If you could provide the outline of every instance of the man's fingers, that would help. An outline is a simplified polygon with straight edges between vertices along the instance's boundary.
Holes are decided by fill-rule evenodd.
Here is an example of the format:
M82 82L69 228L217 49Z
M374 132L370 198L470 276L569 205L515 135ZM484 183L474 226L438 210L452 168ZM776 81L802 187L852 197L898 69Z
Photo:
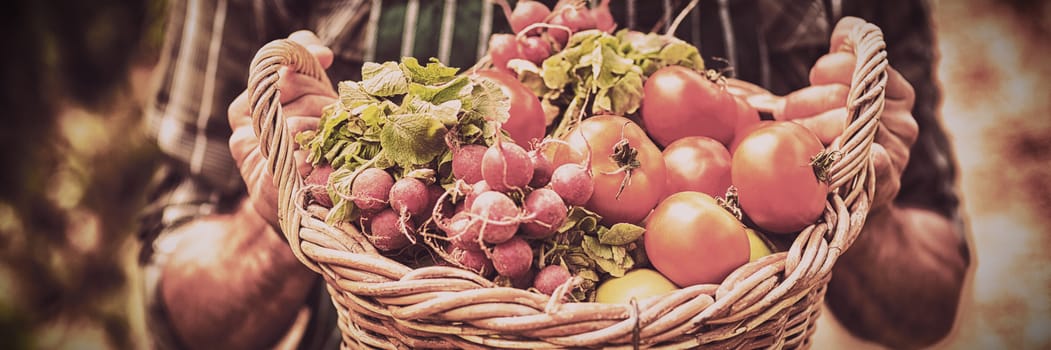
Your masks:
M915 91L911 84L896 70L891 67L887 68L888 77L885 95L886 99L891 100L898 100L907 101L909 104L907 110L911 110L913 104L915 100Z
M892 158L883 145L876 143L872 143L871 153L874 169L874 175L876 179L876 187L872 207L879 207L892 201L897 195L900 189L900 171L896 169L893 163Z
M316 130L320 120L320 118L309 116L292 116L286 118L286 123L289 133L294 137L303 131L312 130ZM299 149L299 144L295 142L294 149Z
M322 45L323 43L321 39L313 32L308 30L299 30L292 33L288 36L289 39L303 45Z
M251 152L255 150L258 146L258 139L254 133L253 129L249 127L242 127L234 129L229 141L231 154L239 168Z
M832 143L837 137L842 135L846 121L846 107L842 107L832 110L826 111L810 117L795 119L793 121L806 127L814 133L822 143L826 146Z
M849 88L847 86L839 84L831 84L829 85L820 85L807 87L793 92L785 96L783 101L773 113L776 120L791 120L809 117L831 110L846 106L846 99Z
M300 74L290 70L286 67L282 67L279 71L280 78L278 84L281 94L280 103L286 104L305 95L318 95L336 98L338 95L327 82L318 80L306 75Z
M238 96L235 99L228 107L227 113L228 121L231 127L231 130L235 130L244 125L251 123L251 119L249 101L249 96L248 91L244 91Z
M286 116L291 116L320 117L326 107L336 102L337 100L331 97L315 95L307 95L283 105L283 111Z
M866 23L863 19L849 16L841 19L836 25L833 30L830 41L830 52L845 51L851 51L853 47L846 46L849 36L854 29Z
M853 53L847 52L836 52L824 55L817 60L811 69L809 78L811 85L840 84L850 86L857 59Z

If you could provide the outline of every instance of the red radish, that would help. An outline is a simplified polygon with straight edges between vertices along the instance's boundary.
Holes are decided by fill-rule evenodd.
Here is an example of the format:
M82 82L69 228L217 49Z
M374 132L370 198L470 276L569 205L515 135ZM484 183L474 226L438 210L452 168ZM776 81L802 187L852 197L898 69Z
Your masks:
M575 163L566 163L556 168L551 177L549 185L568 205L579 206L586 204L593 194L595 185L593 177L589 174L587 168Z
M393 186L394 180L392 176L382 169L374 168L368 168L361 172L353 182L351 191L351 195L355 204L363 213L368 214L375 213L383 209L388 207L388 200L391 187Z
M535 276L533 284L534 288L545 294L550 295L560 286L567 282L571 277L571 275L567 268L561 265L548 265L539 271Z
M491 276L495 271L492 260L481 250L467 250L458 248L454 248L450 253L456 260L459 263L470 270L484 277Z
M315 167L303 182L311 187L310 192L312 197L318 204L328 208L333 207L333 202L326 189L327 185L328 179L333 170L331 165L325 164L316 168Z
M481 242L479 240L479 220L472 218L471 214L467 210L457 212L442 229L449 241L454 247L467 250L478 251L482 250Z
M497 142L486 151L483 157L481 165L482 178L496 191L505 192L526 187L531 180L533 172L532 161L526 151L515 143Z
M544 41L542 37L536 36L532 36L528 37L520 38L517 41L517 48L518 56L540 66L544 60L551 56L551 47L548 43Z
M547 121L540 100L531 89L522 84L517 78L509 73L491 70L485 70L477 72L478 77L486 78L498 84L503 92L509 96L511 107L509 111L510 116L508 120L501 124L501 128L521 147L527 148L534 139L542 139L545 134Z
M424 218L432 216L434 210L438 202L441 198L446 190L436 183L428 186L428 202L427 206L423 212L418 216ZM443 209L445 209L451 205L443 204Z
M562 198L553 190L546 188L540 188L531 192L526 196L523 205L526 214L532 218L521 225L522 232L526 237L540 239L548 237L555 233L565 220L568 214L568 209Z
M472 185L470 191L465 195L463 203L467 209L468 208L472 207L474 201L477 196L488 191L492 191L492 189L485 180L482 180L477 182Z
M532 188L539 188L549 184L553 169L553 164L549 158L542 152L538 152L536 149L528 152L531 159L532 159L534 171L533 176L529 184Z
M513 34L492 34L489 40L488 48L490 57L494 66L501 69L506 70L508 61L515 58L519 58L518 53L517 43Z
M410 177L405 177L395 182L391 188L389 196L390 207L396 212L403 215L407 214L413 216L424 213L429 203L430 195L426 184L416 178Z
M494 267L499 275L509 277L517 277L529 271L532 265L533 255L533 251L527 242L519 237L514 237L507 241L496 245L493 250L491 256Z
M487 149L484 145L471 144L469 145L464 145L458 148L453 155L452 164L452 173L455 178L464 180L466 183L472 184L482 179L481 172L481 161Z
M369 219L369 223L370 231L368 236L375 248L381 251L391 251L404 248L412 243L409 236L415 233L413 226L404 222L393 210L388 208L380 212Z
M595 28L595 21L590 12L583 4L574 4L568 3L557 7L555 11L556 15L549 23L562 25L567 27L574 33Z
M504 8L510 25L513 32L518 33L530 25L536 23L542 23L550 15L551 10L542 3L535 1L519 1L512 12L508 16L506 7ZM538 34L538 29L536 33L531 32L525 34Z
M595 28L607 33L613 33L617 26L613 18L609 5L610 0L602 0L599 5L591 9L590 13L595 23Z
M468 211L480 221L478 225L482 239L488 243L500 243L512 238L519 228L521 212L512 199L505 194L493 191L478 194Z

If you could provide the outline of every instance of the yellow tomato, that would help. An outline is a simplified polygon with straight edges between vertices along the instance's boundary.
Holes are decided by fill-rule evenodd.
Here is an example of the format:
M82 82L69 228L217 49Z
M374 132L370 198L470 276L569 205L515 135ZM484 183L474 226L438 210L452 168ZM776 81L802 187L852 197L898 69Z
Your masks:
M596 302L612 304L617 303L629 303L632 298L639 300L649 297L662 294L679 289L672 282L655 270L644 268L640 268L628 272L623 276L610 279L600 285L597 290Z
M772 254L772 250L770 244L760 236L755 230L749 228L745 228L749 240L750 254L749 262L753 262L762 257Z

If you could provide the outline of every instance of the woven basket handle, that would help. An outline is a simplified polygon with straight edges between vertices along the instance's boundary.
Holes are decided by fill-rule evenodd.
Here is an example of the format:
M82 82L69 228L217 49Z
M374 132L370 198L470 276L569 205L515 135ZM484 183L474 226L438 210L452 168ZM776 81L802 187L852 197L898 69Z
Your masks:
M267 163L267 169L273 176L274 183L278 188L278 214L281 228L293 251L297 258L313 270L320 272L319 268L303 254L299 243L300 211L295 208L295 196L303 185L303 181L298 173L293 154L295 144L294 135L290 135L280 102L281 92L278 86L280 68L284 66L298 73L322 80L325 73L319 62L301 45L288 39L279 39L269 43L259 50L251 63L249 75L248 88L250 92L250 104L254 130L260 141L260 150Z

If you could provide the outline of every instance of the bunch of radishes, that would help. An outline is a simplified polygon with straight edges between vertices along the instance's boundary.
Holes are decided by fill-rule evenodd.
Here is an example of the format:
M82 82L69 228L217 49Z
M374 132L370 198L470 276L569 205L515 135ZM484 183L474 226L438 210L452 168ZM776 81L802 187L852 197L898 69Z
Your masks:
M546 267L539 274L534 267L534 246L555 234L566 220L570 206L585 204L593 192L594 182L586 167L576 164L565 164L553 169L551 163L540 150L544 143L530 152L515 143L498 141L488 147L476 144L459 146L453 153L452 173L456 181L432 211L432 218L446 243L434 247L449 262L469 269L489 278L501 278L520 288L532 286L548 295L570 278L569 272L564 266ZM450 205L452 210L442 209Z
M538 1L519 0L512 11L506 0L493 0L501 5L512 29L515 34L492 34L489 43L489 54L493 67L502 70L508 69L508 62L514 59L523 59L539 65L554 52L558 51L565 47L570 36L574 33L586 30L597 29L611 34L616 27L609 6L609 0L604 0L594 8L589 8L583 0L563 0L556 4L553 10Z

